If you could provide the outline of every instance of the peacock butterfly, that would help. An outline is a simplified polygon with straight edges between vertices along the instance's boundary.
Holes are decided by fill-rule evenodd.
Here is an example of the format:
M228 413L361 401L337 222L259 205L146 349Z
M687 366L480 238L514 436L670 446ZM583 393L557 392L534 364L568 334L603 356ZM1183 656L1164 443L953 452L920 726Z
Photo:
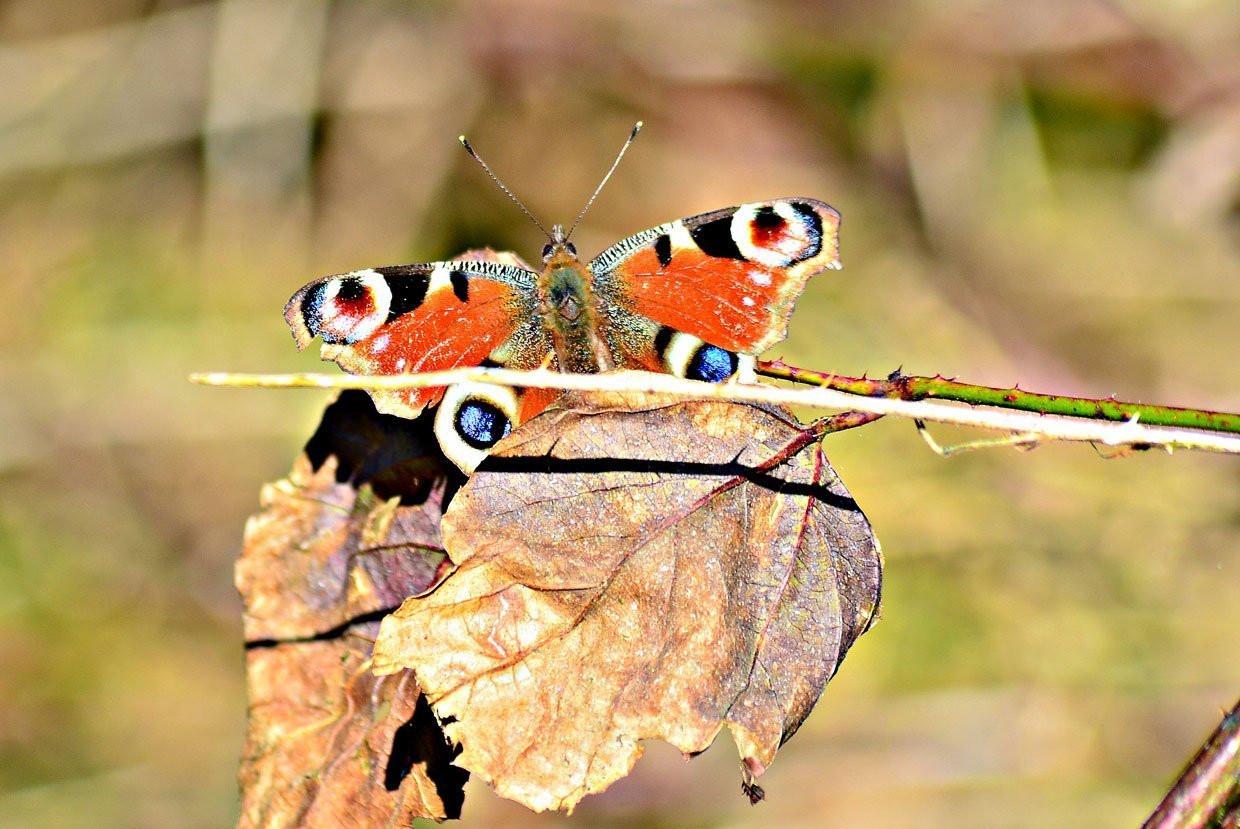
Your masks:
M838 212L825 203L810 198L784 198L741 205L667 223L626 238L585 264L570 240L560 224L548 232L541 270L534 270L512 254L481 253L453 261L368 268L322 278L303 287L287 303L284 314L300 350L317 336L323 341L321 356L353 374L390 375L477 366L529 369L540 367L588 373L620 369L646 370L706 381L752 380L755 356L785 338L788 318L809 277L825 268L838 269ZM446 455L468 473L504 435L548 406L560 392L469 383L449 388L371 391L380 412L413 418L437 403L436 434ZM462 143L503 190L525 210L462 137ZM642 125L638 123L602 183L607 180Z

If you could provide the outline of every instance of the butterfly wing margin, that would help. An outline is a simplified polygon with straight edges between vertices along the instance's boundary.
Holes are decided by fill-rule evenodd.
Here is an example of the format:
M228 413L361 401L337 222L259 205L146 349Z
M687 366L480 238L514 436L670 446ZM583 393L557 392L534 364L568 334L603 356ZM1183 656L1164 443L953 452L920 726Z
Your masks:
M520 265L497 261L454 261L372 268L326 277L306 285L290 298L284 313L299 348L304 350L317 335L323 342L320 355L351 374L384 375L445 370L489 362L519 368L534 367L523 363L540 359L549 350L536 310L535 273ZM413 418L442 397L443 388L370 391L380 412Z
M791 310L810 277L824 269L839 269L839 212L825 203L810 198L788 198L746 204L668 223L625 239L597 256L589 265L599 288L608 292L613 302L626 310L725 349L754 356L784 339Z

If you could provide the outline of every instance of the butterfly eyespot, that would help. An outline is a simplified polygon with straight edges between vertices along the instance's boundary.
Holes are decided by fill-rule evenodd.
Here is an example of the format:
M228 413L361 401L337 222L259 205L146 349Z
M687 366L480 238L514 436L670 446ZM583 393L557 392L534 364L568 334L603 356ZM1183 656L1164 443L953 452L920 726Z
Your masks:
M694 352L686 369L686 378L715 383L723 382L735 373L738 363L736 354L716 346L704 344Z
M488 449L511 432L512 424L506 414L494 405L488 402L476 400L468 400L457 411L454 425L460 437L470 446L480 449Z
M371 268L325 281L306 294L301 307L304 323L311 334L319 336L327 343L341 343L350 344L373 334L387 318L392 300L392 292L384 276Z
M480 383L462 383L447 389L435 418L435 433L445 456L467 473L472 472L487 455L492 447L511 432L516 423L519 406L516 393L510 388Z
M778 201L770 204L752 204L739 207L731 219L731 235L738 249L748 261L771 267L788 267L817 256L822 251L823 231L821 219L810 205L797 202Z
M736 374L739 364L737 353L706 343L697 337L681 332L674 332L665 328L656 339L656 346L667 371L677 377L715 383L723 382Z

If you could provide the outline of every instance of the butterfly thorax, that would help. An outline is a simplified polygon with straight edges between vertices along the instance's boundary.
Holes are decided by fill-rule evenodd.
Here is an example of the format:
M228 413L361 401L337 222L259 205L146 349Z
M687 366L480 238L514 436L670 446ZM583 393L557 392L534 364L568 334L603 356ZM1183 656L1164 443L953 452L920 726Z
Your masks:
M606 337L607 320L597 299L590 270L567 245L557 243L545 259L545 265L538 278L538 295L541 314L547 334L552 344L560 370L577 373L594 373L613 369L616 365Z

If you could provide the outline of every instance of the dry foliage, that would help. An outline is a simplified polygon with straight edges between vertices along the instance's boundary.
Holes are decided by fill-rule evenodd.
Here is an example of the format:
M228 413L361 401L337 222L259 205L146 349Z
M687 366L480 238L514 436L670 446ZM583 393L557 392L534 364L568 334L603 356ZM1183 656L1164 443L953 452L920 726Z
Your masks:
M415 817L443 818L459 815L465 772L450 766L453 754L409 671L378 679L369 671L370 652L379 616L432 583L444 558L438 535L444 485L432 472L438 467L423 438L422 424L377 415L365 394L344 394L330 409L288 478L263 488L262 511L249 522L236 578L245 606L249 724L239 777L243 794L241 826L360 826L407 825Z
M408 826L415 817L443 818L459 816L466 773L450 765L453 755L409 671L377 679L368 668L371 639L377 624L353 629L349 635L322 641L292 643L251 650L247 662L250 720L239 779L243 794L240 826L361 827Z
M881 557L868 523L819 450L790 413L775 407L598 393L572 394L505 440L459 493L443 519L444 543L457 568L427 596L411 599L383 622L375 651L376 674L412 669L448 735L464 749L455 763L485 778L501 794L535 809L568 809L626 774L642 752L639 740L662 738L690 756L706 748L727 725L744 760L743 786L753 800L763 795L754 782L808 714L849 647L874 619L879 599Z

